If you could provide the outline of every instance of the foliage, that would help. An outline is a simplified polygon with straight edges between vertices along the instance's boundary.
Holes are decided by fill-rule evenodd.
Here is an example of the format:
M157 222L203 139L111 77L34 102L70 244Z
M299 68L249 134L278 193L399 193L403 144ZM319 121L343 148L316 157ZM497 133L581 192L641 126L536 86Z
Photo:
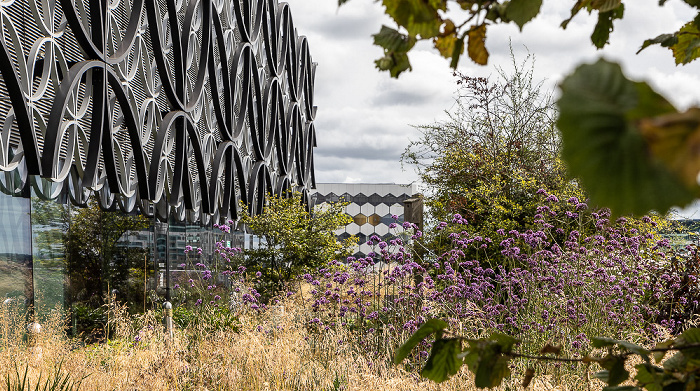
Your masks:
M609 206L619 214L641 214L653 208L664 214L671 206L688 204L698 195L697 174L700 167L696 161L694 134L700 119L693 119L697 114L694 109L685 114L678 114L671 104L644 83L628 81L623 75L619 65L600 60L594 64L581 66L561 83L562 95L559 101L560 115L557 125L561 129L563 144L563 156L569 164L571 174L577 176L588 190L593 202Z
M202 333L214 333L218 331L239 332L241 325L239 318L239 314L227 306L208 306L204 305L204 310L193 310L185 306L178 306L173 309L173 320L175 325L183 329L192 329L201 330Z
M392 77L398 77L400 73L411 68L408 55L418 41L429 40L440 55L449 60L451 68L456 68L466 44L468 57L475 63L482 65L487 63L489 55L485 45L488 26L496 24L513 22L521 29L539 14L543 0L435 0L428 1L415 0L381 0L386 12L397 25L396 29L382 25L380 32L374 35L374 44L384 48L384 56L375 62L377 68L383 71L389 71ZM597 14L598 19L590 38L593 45L599 49L608 44L610 35L614 29L614 21L624 18L625 6L621 0L576 0L572 7L570 17L560 24L564 30L573 18L582 10ZM658 44L671 50L677 64L685 64L700 56L700 13L695 18L673 33L663 34L643 42L640 51L651 45ZM684 0L684 2L696 8L700 7L700 3L695 0ZM339 0L337 4L341 5L349 0ZM658 5L663 6L666 0L661 0Z
M260 244L258 248L247 249L242 260L242 265L251 273L256 273L257 278L255 287L263 296L263 301L268 301L271 297L284 291L288 284L297 276L325 264L334 259L342 259L349 255L356 239L351 238L341 242L337 241L334 231L352 221L343 210L345 203L330 203L318 206L310 214L300 202L298 193L290 197L278 197L268 196L267 201L262 213L254 216L244 212L239 223L245 224L251 232L260 238Z
M649 391L684 389L696 389L700 381L697 377L700 368L697 363L700 358L700 329L689 328L677 337L658 344L653 349L646 349L631 342L603 337L592 337L592 348L598 348L597 352L591 352L580 358L559 358L559 347L548 345L543 347L539 356L517 353L513 348L521 341L496 332L487 338L473 339L452 335L448 331L446 322L438 323L434 320L429 320L414 333L417 338L411 338L400 349L395 358L395 363L400 364L406 356L405 351L417 346L418 337L436 334L431 353L421 373L425 377L437 382L443 382L456 373L463 364L468 364L469 370L475 374L474 384L480 388L491 388L499 386L503 380L510 375L509 366L512 359L520 359L567 362L596 363L603 369L594 376L608 385L603 390L610 391L620 390L631 391L645 389ZM627 360L636 355L642 359L642 363L635 365L636 375L632 378L630 372L625 368ZM527 388L534 374L534 370L528 370L522 385ZM675 352L672 356L659 365L668 352ZM634 385L620 386L624 381ZM452 336L444 339L443 334ZM554 352L554 356L545 354Z
M522 339L521 352L535 354L546 344L558 345L561 352L581 358L591 347L588 335L606 335L621 339L636 334L641 342L648 342L665 333L681 331L688 315L697 308L696 297L683 302L676 297L677 290L693 291L696 277L690 272L671 267L675 259L687 259L687 251L674 252L667 240L656 236L658 225L653 218L611 220L609 211L592 209L584 202L574 197L564 200L540 190L540 202L531 228L520 230L497 230L492 237L470 233L468 220L458 216L437 228L445 232L449 250L431 262L419 262L410 241L416 241L423 235L413 223L391 225L396 238L386 242L375 236L368 242L377 251L359 259L348 258L346 265L335 262L303 277L308 287L302 290L304 300L313 311L307 318L307 328L321 339L326 335L350 330L343 344L364 356L380 359L406 341L429 318L438 318L457 333L476 340L494 333L516 335ZM421 348L410 354L404 349L397 354L408 359L408 367L415 368L431 356L431 341L420 335L411 340ZM444 341L449 349L457 349L457 341ZM493 262L494 254L499 254L499 262ZM582 369L582 365L567 370Z
M69 391L78 390L84 378L77 381L71 379L71 375L67 373L62 373L62 361L54 368L54 372L50 374L42 381L42 375L40 374L34 385L29 379L28 381L29 364L25 364L23 373L21 373L19 367L15 364L15 376L13 379L8 372L5 377L5 382L7 391L58 391Z

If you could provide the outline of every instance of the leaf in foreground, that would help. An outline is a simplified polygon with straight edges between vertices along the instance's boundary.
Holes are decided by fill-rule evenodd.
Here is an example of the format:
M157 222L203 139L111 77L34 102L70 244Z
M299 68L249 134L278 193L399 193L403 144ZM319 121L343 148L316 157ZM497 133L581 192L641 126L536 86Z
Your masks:
M620 215L633 214L640 215L652 210L664 213L674 206L684 206L693 201L698 190L697 185L689 187L660 160L649 153L649 145L638 128L638 123L648 117L659 116L676 112L672 105L645 83L634 82L625 78L619 65L600 59L597 63L581 65L561 83L562 94L558 102L560 114L557 124L562 134L562 154L572 175L578 178L589 192L592 203L611 208L614 213Z
M400 364L420 342L422 342L425 338L434 333L439 333L446 329L448 325L445 321L438 319L431 319L426 322L402 345L397 351L394 361L395 364Z
M433 344L430 355L425 365L421 371L422 376L434 381L440 383L448 379L459 371L463 361L459 356L461 352L461 340L456 338L438 339Z

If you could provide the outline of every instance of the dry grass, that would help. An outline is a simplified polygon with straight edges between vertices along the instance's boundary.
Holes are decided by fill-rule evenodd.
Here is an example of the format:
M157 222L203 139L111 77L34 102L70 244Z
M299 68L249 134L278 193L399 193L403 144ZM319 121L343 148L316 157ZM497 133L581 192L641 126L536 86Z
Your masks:
M177 330L170 340L152 312L136 318L127 319L124 309L117 306L111 309L111 323L115 337L107 343L81 346L63 337L60 325L62 321L58 315L45 321L44 327L35 347L27 347L22 324L27 324L18 312L6 307L0 308L0 377L13 372L16 365L29 365L30 378L35 379L41 374L54 373L58 364L75 379L85 377L80 389L85 390L354 390L418 391L474 389L471 375L465 370L446 383L437 385L385 362L371 362L354 352L350 346L336 343L346 337L339 333L330 332L321 337L312 335L301 325L302 311L291 303L284 303L286 311L278 310L259 316L252 314L242 317L242 328L237 332L224 330L207 335L193 330ZM534 380L531 389L587 389L586 382L579 378L560 378L544 375ZM500 389L521 389L518 379L514 378Z

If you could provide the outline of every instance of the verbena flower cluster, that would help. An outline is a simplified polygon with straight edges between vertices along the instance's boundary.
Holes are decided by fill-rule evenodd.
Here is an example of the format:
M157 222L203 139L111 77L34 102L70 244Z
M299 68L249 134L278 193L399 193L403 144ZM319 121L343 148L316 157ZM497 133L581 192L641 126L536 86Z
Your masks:
M214 256L212 262L204 262L202 255L202 249L187 245L184 251L188 256L188 261L179 265L179 272L174 274L173 297L174 303L182 308L195 309L215 309L222 308L239 310L243 307L255 310L265 310L265 305L259 302L260 294L246 282L246 268L242 266L236 266L235 260L242 255L242 248L227 246L225 239L215 242ZM229 233L233 222L229 220L227 224L214 224L214 227L224 233Z

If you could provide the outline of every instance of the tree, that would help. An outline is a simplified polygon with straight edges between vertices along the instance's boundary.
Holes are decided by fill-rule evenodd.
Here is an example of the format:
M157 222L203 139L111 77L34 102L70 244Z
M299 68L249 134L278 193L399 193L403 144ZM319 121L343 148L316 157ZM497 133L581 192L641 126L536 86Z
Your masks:
M300 201L299 193L288 197L267 196L267 202L262 213L254 216L249 214L246 207L239 223L245 224L260 240L259 247L244 251L243 262L248 271L256 274L256 287L261 294L264 302L276 294L282 292L293 279L301 274L322 266L335 259L345 259L356 242L356 238L350 238L341 242L337 241L334 231L352 221L344 212L344 203L332 203L316 206L311 214Z
M608 206L617 214L643 214L652 209L664 214L673 206L684 206L700 196L697 177L700 172L700 108L692 108L682 113L645 83L629 81L622 73L619 65L601 60L594 64L581 65L561 83L561 96L557 103L560 114L557 124L563 145L562 156L571 174L581 181L595 205ZM486 64L488 59L485 43L487 28L490 24L514 22L521 28L539 14L543 0L383 0L385 11L397 24L397 30L383 25L373 41L384 49L384 56L376 61L377 69L390 71L392 78L411 67L407 55L418 40L432 40L439 53L451 61L450 65L455 69L466 44L469 58L477 64ZM641 43L640 50L656 44L670 49L677 64L687 64L700 56L700 12L676 32L661 35ZM598 14L598 21L590 37L597 49L605 46L614 27L613 22L624 17L625 7L621 0L575 0L571 10L571 17L561 23L562 29L582 10ZM700 0L682 0L691 6L700 9ZM660 0L658 5L663 6L667 0ZM348 0L339 0L340 6Z
M574 196L582 196L575 183L566 179L564 167L559 161L560 139L555 127L556 112L550 94L542 89L542 83L533 82L534 58L530 55L519 64L512 54L512 70L510 74L499 68L497 81L471 77L457 73L458 95L453 109L446 112L448 120L415 127L421 132L420 138L410 142L402 156L402 162L414 166L431 193L427 200L431 216L438 221L449 221L456 212L469 219L471 226L493 233L498 228L510 229L525 227L535 213L537 189L543 188L556 193L561 191Z

